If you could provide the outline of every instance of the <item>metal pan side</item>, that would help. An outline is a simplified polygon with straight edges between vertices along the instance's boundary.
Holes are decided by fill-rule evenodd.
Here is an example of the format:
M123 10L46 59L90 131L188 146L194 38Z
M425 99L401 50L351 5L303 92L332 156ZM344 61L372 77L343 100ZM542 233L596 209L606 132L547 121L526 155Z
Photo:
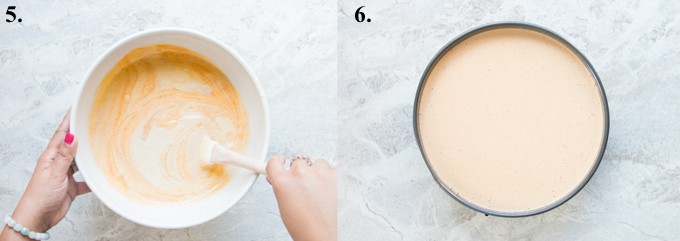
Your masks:
M595 173L603 157L607 144L609 129L609 113L608 104L605 91L600 79L594 68L588 59L572 45L558 34L538 25L524 22L496 22L479 26L467 31L453 39L437 52L434 57L427 66L420 80L414 101L413 116L413 125L415 137L422 156L430 172L437 183L444 191L461 204L476 211L489 215L504 217L525 217L540 214L551 210L563 204L576 195L585 186ZM585 178L567 195L546 206L539 208L525 211L515 212L500 211L488 209L475 204L467 200L460 196L453 190L444 183L433 168L427 156L421 137L419 126L419 119L418 115L420 108L420 102L425 85L430 74L433 69L443 56L460 43L469 38L483 32L502 28L516 28L534 31L547 36L559 42L566 47L579 58L588 69L596 83L602 104L604 127L602 136L600 149L596 159Z

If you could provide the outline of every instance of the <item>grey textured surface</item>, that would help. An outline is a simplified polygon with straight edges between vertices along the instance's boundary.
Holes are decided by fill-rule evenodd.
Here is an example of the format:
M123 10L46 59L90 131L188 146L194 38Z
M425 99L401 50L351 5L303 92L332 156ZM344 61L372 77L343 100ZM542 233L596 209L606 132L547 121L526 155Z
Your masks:
M341 240L680 240L680 76L680 4L676 1L522 1L340 1L338 8L339 47L338 90L340 126L338 153L343 162L340 169L339 222ZM600 167L591 181L578 195L561 207L542 215L516 219L488 217L470 210L457 203L436 185L421 157L412 131L412 105L418 82L424 69L437 51L455 36L477 25L504 20L528 21L552 29L567 39L588 57L598 71L608 95L611 121L609 144ZM360 5L372 23L357 23L354 19L354 12Z
M140 31L157 27L184 27L211 35L231 47L242 56L260 80L269 103L271 122L270 153L291 154L301 151L315 157L324 157L334 159L336 150L337 103L336 92L337 49L336 6L334 2L312 3L300 0L282 2L276 1L207 1L201 0L183 1L126 1L38 1L13 3L22 23L0 23L0 137L0 201L0 211L3 215L12 211L30 177L36 160L43 150L62 116L75 99L80 84L88 69L97 57L118 40ZM137 225L119 216L107 208L92 194L77 198L65 219L50 231L55 240L285 240L290 238L280 219L276 202L270 186L260 177L253 187L239 203L223 215L205 224L190 228L175 230L158 230Z
M157 27L186 27L211 35L235 49L252 68L262 83L269 102L272 124L270 153L308 152L312 156L334 157L337 151L340 160L339 232L341 240L680 240L680 107L680 4L674 1L377 1L361 2L353 0L316 2L297 1L252 1L228 2L195 0L172 5L156 0L139 2L126 0L115 2L50 2L16 3L22 24L0 24L0 146L0 213L12 210L31 174L35 162L64 112L73 101L79 84L93 60L119 39L142 30ZM413 136L411 121L412 103L419 78L430 59L447 41L471 27L500 20L522 20L545 26L561 34L589 57L601 77L609 99L611 126L608 148L601 166L586 188L566 204L546 214L520 219L485 217L458 204L437 187L422 160ZM51 230L55 240L279 240L289 238L280 220L273 194L263 178L258 180L252 190L232 209L215 220L196 227L176 230L158 230L137 225L118 216L91 195L78 198L64 221ZM354 10L361 4L372 23L354 22Z

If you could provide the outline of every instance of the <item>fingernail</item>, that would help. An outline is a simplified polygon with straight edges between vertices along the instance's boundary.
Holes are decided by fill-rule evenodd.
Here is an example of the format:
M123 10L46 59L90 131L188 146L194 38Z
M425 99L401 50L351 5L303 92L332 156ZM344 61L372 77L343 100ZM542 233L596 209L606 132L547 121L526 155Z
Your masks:
M270 185L272 185L269 179L267 178L269 177L265 177L267 181Z
M74 139L74 135L69 132L67 132L65 137L64 140L65 143L70 145L70 143L71 145Z

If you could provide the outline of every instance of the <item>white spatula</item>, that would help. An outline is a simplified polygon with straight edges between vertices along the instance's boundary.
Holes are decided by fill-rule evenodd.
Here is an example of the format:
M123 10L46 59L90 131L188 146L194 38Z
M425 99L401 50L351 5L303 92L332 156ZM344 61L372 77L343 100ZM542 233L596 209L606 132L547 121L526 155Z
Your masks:
M201 144L202 152L200 153L205 153L201 160L206 164L211 164L216 163L233 165L251 170L257 173L266 174L266 163L261 161L239 153L228 149L206 136L203 139Z

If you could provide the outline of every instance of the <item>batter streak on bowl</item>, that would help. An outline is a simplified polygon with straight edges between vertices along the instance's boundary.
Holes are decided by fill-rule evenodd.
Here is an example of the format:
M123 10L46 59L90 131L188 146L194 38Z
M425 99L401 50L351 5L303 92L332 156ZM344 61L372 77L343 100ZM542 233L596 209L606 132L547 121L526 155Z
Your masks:
M120 60L104 78L96 91L96 97L90 117L90 142L98 166L108 179L118 190L134 199L144 202L181 202L207 195L223 187L229 180L229 173L225 166L219 165L202 166L199 159L198 146L202 137L207 135L214 140L237 151L243 149L247 143L248 127L245 109L241 104L237 91L222 72L206 59L196 52L175 45L152 45L133 50Z

